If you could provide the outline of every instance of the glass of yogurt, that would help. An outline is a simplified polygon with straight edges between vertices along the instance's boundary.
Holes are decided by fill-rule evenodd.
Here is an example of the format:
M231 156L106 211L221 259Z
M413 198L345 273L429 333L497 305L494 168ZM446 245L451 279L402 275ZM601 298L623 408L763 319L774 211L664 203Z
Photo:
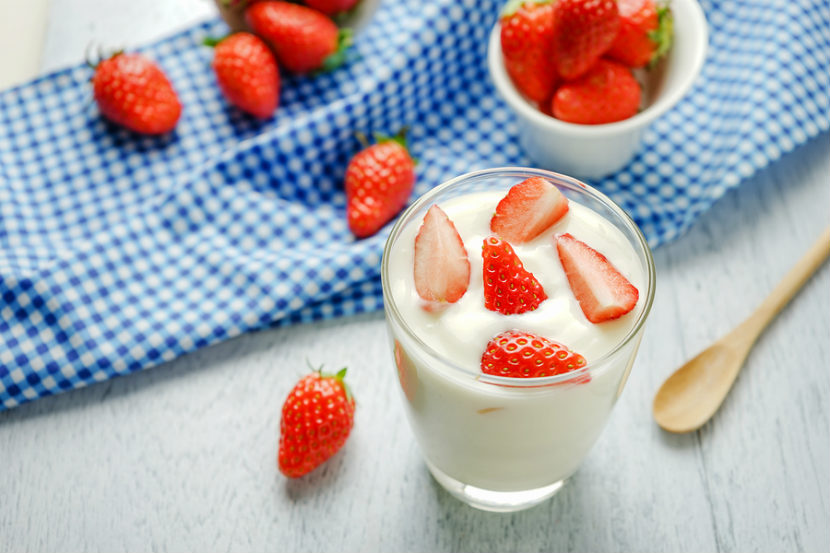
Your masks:
M382 281L386 319L406 415L432 476L450 493L473 507L493 511L513 511L531 507L555 494L580 465L601 432L631 370L654 295L655 273L651 252L640 230L625 212L602 193L575 179L548 171L523 168L498 168L473 172L448 181L422 196L400 216L386 243L382 263ZM567 211L552 224L533 237L510 246L543 291L531 310L506 314L484 306L489 289L485 243L493 238L494 213L502 212L502 201L517 184L535 177L548 181L567 201ZM425 256L416 252L416 240L422 233L431 207L437 205L451 222L466 252L470 275L462 294L454 293L450 302L424 301L423 270L416 276L416 266ZM592 307L583 305L585 290L575 289L557 246L565 235L591 247L636 291L636 303L625 313L600 322L589 321ZM581 360L563 373L528 378L484 372L485 353L504 332L529 333L564 345ZM440 267L429 274L434 281L442 281L445 273L458 280L457 271ZM511 213L532 222L537 218L522 205ZM440 239L428 242L430 248L443 247Z

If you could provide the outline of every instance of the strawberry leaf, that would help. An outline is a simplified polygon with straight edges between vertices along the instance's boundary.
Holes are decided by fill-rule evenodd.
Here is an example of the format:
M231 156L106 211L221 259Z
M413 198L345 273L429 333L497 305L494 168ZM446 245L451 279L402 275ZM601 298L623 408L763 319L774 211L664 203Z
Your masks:
M648 68L652 68L663 57L667 54L673 42L673 15L668 5L661 4L657 7L658 25L656 29L648 33L648 37L657 45L648 64Z
M338 33L338 39L337 50L325 58L320 69L321 72L329 72L344 64L347 57L347 52L353 41L353 33L351 29L347 28L341 28Z

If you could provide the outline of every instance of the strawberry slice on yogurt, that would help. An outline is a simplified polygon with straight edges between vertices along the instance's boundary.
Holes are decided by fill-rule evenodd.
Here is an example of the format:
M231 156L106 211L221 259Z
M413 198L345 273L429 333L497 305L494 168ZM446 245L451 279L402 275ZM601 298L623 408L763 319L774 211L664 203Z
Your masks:
M415 240L414 251L414 280L417 293L425 303L423 307L429 311L437 310L459 300L467 290L470 280L470 262L462 240L453 223L439 206L433 204L427 212Z
M571 289L587 319L595 324L619 318L632 310L638 301L639 292L611 263L606 256L570 235L568 232L555 238L558 254Z
M568 200L550 181L540 177L531 177L512 187L498 204L490 223L491 231L511 243L516 244L524 243L534 239L562 218L569 211Z

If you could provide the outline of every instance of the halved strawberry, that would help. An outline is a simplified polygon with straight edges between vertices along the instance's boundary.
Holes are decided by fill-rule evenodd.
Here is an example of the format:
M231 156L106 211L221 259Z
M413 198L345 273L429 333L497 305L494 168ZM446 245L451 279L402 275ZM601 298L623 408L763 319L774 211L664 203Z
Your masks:
M420 297L427 302L432 309L438 304L454 303L462 297L468 288L470 277L470 265L467 252L455 226L440 207L432 205L427 212L415 240L414 253L414 278L416 289Z
M499 203L491 220L490 227L491 231L504 239L513 243L523 243L533 239L554 224L566 214L569 208L567 199L552 183L540 177L531 177L512 187L507 194Z
M484 240L482 249L483 263L483 292L486 308L506 315L522 313L535 310L547 297L543 288L534 275L525 269L521 261L509 243L494 236L490 236Z
M593 323L599 323L618 318L632 310L638 301L639 292L608 260L605 256L567 233L556 237L556 244L558 253L573 293L587 319Z
M484 374L518 378L530 378L550 376L567 373L586 366L586 362L583 356L576 353L560 343L532 333L518 330L509 330L496 336L490 340L481 358L481 369ZM590 381L590 375L585 375L585 382Z

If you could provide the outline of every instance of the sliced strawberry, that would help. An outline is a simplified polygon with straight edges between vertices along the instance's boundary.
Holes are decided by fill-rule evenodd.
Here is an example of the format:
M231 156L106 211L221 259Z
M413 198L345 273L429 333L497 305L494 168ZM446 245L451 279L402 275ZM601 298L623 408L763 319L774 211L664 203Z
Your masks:
M490 340L481 358L481 369L484 374L518 378L530 378L551 376L570 372L586 366L586 362L583 356L576 353L560 343L532 333L516 330L509 330L496 336ZM586 379L580 379L580 383L590 381L590 375L585 375Z
M543 288L534 275L525 269L521 261L509 243L494 236L490 236L484 240L482 249L483 263L483 291L486 308L506 315L522 313L535 310L547 297Z
M422 299L431 303L430 308L435 308L435 304L454 303L462 297L468 288L470 277L470 265L467 252L461 238L452 222L441 208L434 204L427 212L415 240L414 253L414 279L417 292Z
M573 293L587 319L593 323L599 323L618 318L632 310L638 301L639 292L608 260L605 256L567 233L556 237L557 250Z
M514 243L523 243L532 240L562 218L568 211L568 200L552 183L540 177L531 177L511 188L506 195L499 203L491 220L490 227L491 231L507 241Z

